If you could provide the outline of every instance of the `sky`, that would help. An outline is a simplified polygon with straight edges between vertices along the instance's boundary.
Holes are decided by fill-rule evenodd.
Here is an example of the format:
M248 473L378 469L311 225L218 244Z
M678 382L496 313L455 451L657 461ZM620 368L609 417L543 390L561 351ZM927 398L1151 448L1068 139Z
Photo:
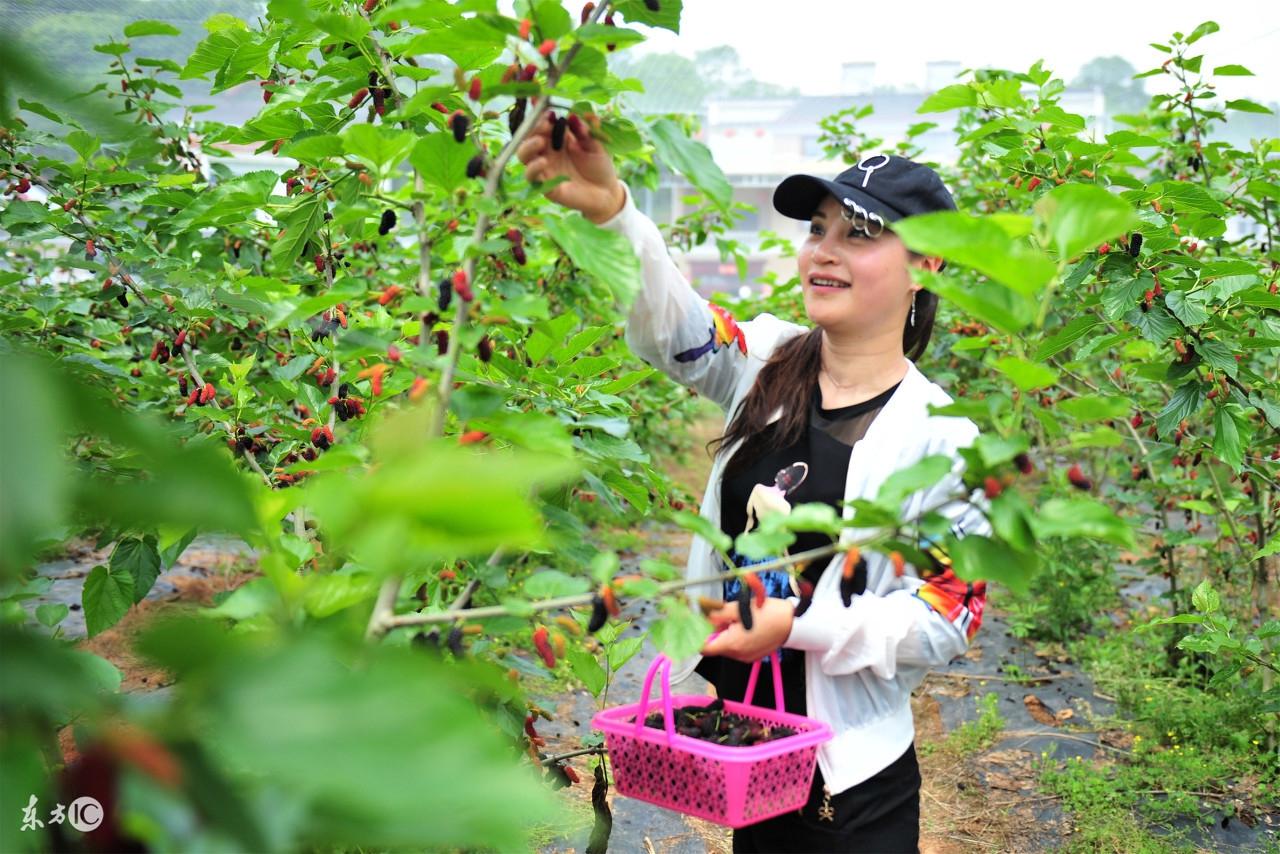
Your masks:
M1166 43L1175 29L1187 34L1205 19L1213 19L1222 29L1197 41L1193 51L1205 53L1204 70L1234 62L1252 70L1256 77L1220 77L1217 91L1225 98L1280 101L1280 2L1163 0L1158 3L1079 0L1070 4L1032 3L1027 0L972 0L963 4L934 2L871 4L825 0L685 0L680 36L658 30L647 31L651 39L633 50L679 53L690 57L698 50L725 44L733 46L756 79L796 87L805 94L838 94L842 62L876 62L876 85L923 87L926 61L955 59L963 68L982 66L1025 70L1037 59L1069 83L1082 64L1097 56L1121 55L1141 71L1157 66L1165 55L1148 46L1148 42ZM1159 78L1146 81L1152 93Z

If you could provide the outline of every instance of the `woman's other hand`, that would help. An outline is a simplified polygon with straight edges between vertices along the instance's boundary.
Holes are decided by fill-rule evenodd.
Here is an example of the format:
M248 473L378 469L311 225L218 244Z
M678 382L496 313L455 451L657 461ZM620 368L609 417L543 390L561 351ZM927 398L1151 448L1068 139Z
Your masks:
M744 662L754 662L773 652L784 644L791 632L794 615L794 606L785 599L771 597L766 599L762 607L751 606L753 628L748 631L740 624L737 603L732 603L710 614L709 619L722 633L702 647L702 654L727 657Z
M610 155L600 143L592 137L585 123L576 115L569 115L562 147L557 151L551 144L555 122L549 111L518 148L517 155L525 167L526 179L532 182L546 182L562 176L566 179L548 191L547 196L556 203L581 212L590 220L598 224L610 219L620 211L625 203L625 191L618 178Z

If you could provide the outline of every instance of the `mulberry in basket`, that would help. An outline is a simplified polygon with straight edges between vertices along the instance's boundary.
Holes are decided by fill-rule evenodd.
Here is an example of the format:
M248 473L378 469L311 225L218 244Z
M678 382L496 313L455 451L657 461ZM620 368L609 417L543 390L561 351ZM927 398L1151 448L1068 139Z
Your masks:
M779 655L771 655L776 710L750 705L762 661L754 662L743 702L724 701L724 709L771 726L789 727L795 734L750 746L722 745L681 734L675 731L673 705L707 705L715 701L709 695L670 695L670 658L659 654L648 670L639 702L597 712L591 724L603 732L618 791L624 795L734 828L744 827L804 806L813 781L818 745L833 738L827 723L785 712ZM652 683L660 670L664 730L645 726Z

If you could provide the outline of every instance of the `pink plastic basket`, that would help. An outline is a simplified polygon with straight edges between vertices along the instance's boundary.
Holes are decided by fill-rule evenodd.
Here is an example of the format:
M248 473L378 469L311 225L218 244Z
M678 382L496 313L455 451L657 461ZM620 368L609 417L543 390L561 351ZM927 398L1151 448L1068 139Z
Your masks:
M796 730L796 735L752 746L725 746L676 733L672 706L707 705L714 699L706 695L670 695L670 659L660 653L648 670L639 702L601 711L591 720L594 728L603 731L619 793L732 828L744 827L798 808L806 803L812 783L818 745L833 738L831 728L821 721L785 712L779 657L775 652L771 655L776 711L746 703L753 697L761 661L753 663L743 703L725 701L724 709L772 725L784 725ZM659 670L662 674L661 687L666 732L644 726L652 683Z

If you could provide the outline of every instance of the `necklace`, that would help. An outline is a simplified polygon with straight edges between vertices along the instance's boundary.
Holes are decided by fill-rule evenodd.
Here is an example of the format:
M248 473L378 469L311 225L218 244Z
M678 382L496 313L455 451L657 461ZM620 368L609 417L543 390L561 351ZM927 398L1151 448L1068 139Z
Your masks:
M829 382L838 389L845 391L855 388L857 384L842 385L841 383L837 382L824 365L821 369L821 373L826 376Z

